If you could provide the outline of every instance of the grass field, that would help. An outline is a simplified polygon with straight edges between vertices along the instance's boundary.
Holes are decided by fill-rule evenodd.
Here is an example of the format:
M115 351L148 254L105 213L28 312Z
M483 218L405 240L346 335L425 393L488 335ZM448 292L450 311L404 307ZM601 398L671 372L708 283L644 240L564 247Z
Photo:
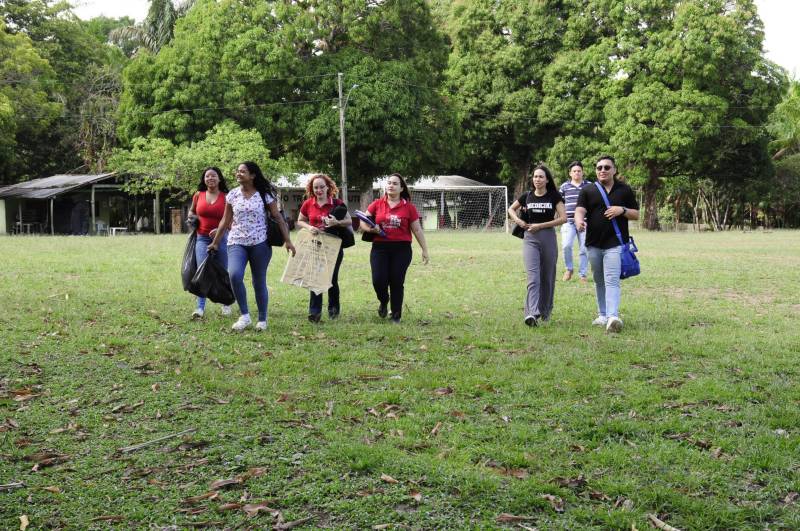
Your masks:
M438 529L450 528L647 529L650 515L680 529L800 529L800 386L800 233L637 234L643 275L623 282L623 333L611 336L589 325L595 314L593 285L558 282L552 324L532 330L523 324L524 277L519 241L504 234L428 234L432 264L421 266L418 249L407 280L404 322L394 327L379 319L370 282L367 243L347 251L341 274L343 314L339 321L312 325L306 321L307 292L278 283L286 258L278 251L269 270L270 330L235 334L213 305L203 322L189 322L193 299L180 289L179 266L183 236L98 238L10 237L0 238L0 489L0 528L19 529L22 516L32 528L191 527ZM120 449L191 429L192 433L126 452Z

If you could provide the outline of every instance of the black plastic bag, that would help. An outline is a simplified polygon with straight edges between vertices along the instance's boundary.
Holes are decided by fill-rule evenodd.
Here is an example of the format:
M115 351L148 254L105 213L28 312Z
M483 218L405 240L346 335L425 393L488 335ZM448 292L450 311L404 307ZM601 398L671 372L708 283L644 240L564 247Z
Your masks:
M183 289L186 291L190 291L190 284L197 270L197 264L195 252L197 237L196 231L193 231L189 237L183 256L181 272L182 276Z
M216 251L210 251L207 257L200 265L191 281L189 291L193 294L199 297L204 297L216 303L229 305L236 301L233 293L228 272L222 266L216 259Z

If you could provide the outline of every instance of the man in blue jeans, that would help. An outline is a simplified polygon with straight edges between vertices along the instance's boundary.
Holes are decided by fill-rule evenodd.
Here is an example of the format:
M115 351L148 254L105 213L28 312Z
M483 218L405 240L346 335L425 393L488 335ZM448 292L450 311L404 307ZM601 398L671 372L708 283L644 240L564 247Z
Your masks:
M567 217L567 222L561 226L562 246L566 271L562 277L562 281L568 281L572 278L574 270L572 253L574 241L577 237L579 245L579 275L580 281L585 283L588 269L588 259L585 244L585 232L577 231L574 222L574 213L580 191L590 183L584 180L584 171L581 161L572 161L568 167L570 181L565 182L560 186L559 191L564 201Z
M598 316L591 324L605 327L607 332L614 333L621 331L623 323L619 315L621 292L620 282L621 260L621 246L616 234L611 220L616 219L624 242L629 240L628 220L639 220L639 206L631 187L616 179L616 164L613 157L605 155L597 159L596 168L597 181L604 187L611 206L607 208L601 194L596 185L591 185L581 189L574 215L575 228L579 231L586 231L586 246L595 284L598 312Z

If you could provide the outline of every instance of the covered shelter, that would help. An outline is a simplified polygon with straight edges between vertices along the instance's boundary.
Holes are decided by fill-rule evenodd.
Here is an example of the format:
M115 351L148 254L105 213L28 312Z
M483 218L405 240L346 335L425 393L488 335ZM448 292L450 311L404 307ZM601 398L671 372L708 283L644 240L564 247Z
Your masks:
M114 173L57 175L14 184L0 188L0 233L21 234L47 233L52 234L114 234L121 232L148 230L160 231L159 193L152 196L132 196L123 190L124 178Z

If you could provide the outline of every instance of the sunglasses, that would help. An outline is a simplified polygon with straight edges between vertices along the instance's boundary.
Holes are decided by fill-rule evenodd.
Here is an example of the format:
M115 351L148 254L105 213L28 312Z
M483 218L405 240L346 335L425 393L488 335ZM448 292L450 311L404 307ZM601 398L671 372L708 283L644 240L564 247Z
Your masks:
M596 168L597 171L609 171L613 169L613 166L609 165L597 165Z

